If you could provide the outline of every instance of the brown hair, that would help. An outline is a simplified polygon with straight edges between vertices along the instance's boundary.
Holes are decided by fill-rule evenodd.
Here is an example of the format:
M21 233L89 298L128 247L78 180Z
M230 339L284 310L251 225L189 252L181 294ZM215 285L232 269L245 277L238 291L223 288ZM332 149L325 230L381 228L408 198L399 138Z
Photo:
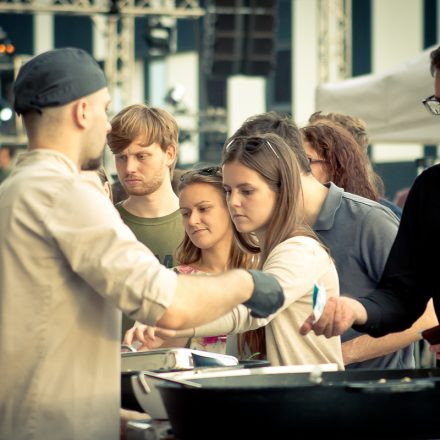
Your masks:
M432 76L435 76L436 71L440 69L440 46L434 50L430 53L430 57L431 61L430 69Z
M225 194L222 183L222 172L220 166L212 167L198 168L187 171L181 175L178 187L178 194L184 189L196 183L201 183L208 184L215 188L221 194L224 201L225 209L227 209ZM193 264L201 259L201 249L195 246L185 232L184 238L177 248L175 253L176 259L179 264ZM228 269L239 268L250 268L254 266L255 257L243 251L238 245L235 240L232 241L228 263Z
M268 112L252 116L244 121L241 127L233 134L231 138L246 136L256 136L268 133L273 133L281 137L290 148L296 156L296 160L301 171L305 174L311 173L309 161L303 147L300 131L295 123L289 115L272 112Z
M187 170L179 168L175 168L173 171L173 173L171 179L171 183L173 191L178 195L178 184L179 186L181 176L186 172L187 172Z
M329 113L325 114L319 111L312 114L309 119L309 123L313 123L322 120L329 120L340 125L351 134L364 153L367 154L369 144L369 140L366 123L361 119L354 116L337 113ZM376 189L378 195L383 196L385 191L384 187L384 183L381 177L376 173L374 171L369 160L368 161L368 172L370 180Z
M311 146L325 162L325 165L330 176L330 180L348 192L362 196L375 201L379 200L379 195L377 190L371 182L369 171L369 161L365 151L361 150L355 140L348 131L339 125L329 120L319 120L300 129L305 141L309 142Z
M234 234L241 246L247 251L253 253L261 252L260 256L259 267L261 269L270 252L279 244L289 238L298 235L303 235L318 239L314 232L304 223L300 207L302 200L302 190L300 176L300 169L297 158L293 151L279 135L271 133L258 136L234 137L227 141L223 150L223 164L231 163L236 161L257 172L277 195L277 208L273 213L269 222L263 242L258 244L253 233L240 233L234 226ZM261 328L244 333L238 340L239 351L242 351L245 343L249 346L252 353L258 352L260 358L266 355L265 329Z
M342 114L338 113L329 113L325 114L319 111L312 114L309 119L309 123L313 123L317 121L325 120L329 120L340 125L351 134L356 141L359 146L366 152L369 144L369 140L367 132L366 123L361 119L357 117Z
M148 106L141 104L135 104L122 109L111 121L112 130L107 136L107 142L113 154L118 154L126 148L131 143L141 136L145 145L150 145L157 142L165 153L169 145L174 145L177 152L178 142L178 127L176 121L170 113L162 109ZM176 160L170 168L170 175L173 171L177 160L176 154Z

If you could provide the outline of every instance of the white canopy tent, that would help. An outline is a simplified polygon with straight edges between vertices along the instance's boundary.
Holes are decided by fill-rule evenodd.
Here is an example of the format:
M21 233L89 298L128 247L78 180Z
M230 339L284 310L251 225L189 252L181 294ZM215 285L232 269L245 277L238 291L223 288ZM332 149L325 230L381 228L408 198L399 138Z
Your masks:
M429 70L430 62L429 54L436 46L424 51L417 56L393 70L383 74L370 74L335 83L327 83L319 85L316 92L316 109L325 112L337 112L359 117L366 122L371 142L404 142L428 144L440 144L440 117L436 117L429 114L421 103L423 99L434 93L434 82Z

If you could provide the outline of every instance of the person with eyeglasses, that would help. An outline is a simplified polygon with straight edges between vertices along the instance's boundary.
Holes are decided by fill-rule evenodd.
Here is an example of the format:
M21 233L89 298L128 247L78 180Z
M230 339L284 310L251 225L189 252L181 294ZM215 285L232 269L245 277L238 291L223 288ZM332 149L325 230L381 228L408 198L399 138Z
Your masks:
M303 138L303 146L309 159L311 170L315 178L324 185L329 181L342 188L347 192L361 196L374 201L379 201L379 195L369 176L368 156L360 149L355 140L347 130L333 122L328 120L319 120L299 128Z
M312 114L309 118L309 124L313 124L318 121L329 121L344 129L352 136L360 150L360 153L366 157L366 167L369 181L378 197L377 201L388 208L400 219L403 210L393 202L385 198L385 189L383 180L373 169L367 153L370 142L365 121L357 117L350 115L335 112L325 113L318 111ZM344 187L346 191L357 194L357 192L347 188L333 179L333 182L339 186ZM342 163L348 164L347 159L342 159ZM334 152L339 156L336 145Z
M157 328L154 335L171 337L208 336L219 334L240 333L259 329L264 331L265 339L261 348L271 365L287 365L335 363L340 370L344 369L340 338L302 337L299 333L299 327L313 307L313 293L315 283L327 292L329 298L339 296L339 283L335 265L327 249L318 239L314 232L304 222L300 168L293 152L280 136L271 133L254 136L232 136L225 144L223 151L223 184L237 242L247 251L259 256L259 269L276 277L283 287L286 299L283 307L267 318L254 318L243 307L239 306L215 321L192 329L174 331Z
M351 327L376 337L408 329L422 314L430 298L433 298L434 306L437 316L440 317L440 290L438 280L438 259L435 252L440 248L440 165L434 165L421 173L416 179L408 194L399 228L382 276L376 289L369 293L356 299L348 296L329 300L320 319L315 324L311 316L302 324L301 333L308 336L311 332L329 337L340 334ZM430 69L435 80L434 85L435 93L421 102L434 117L440 115L440 46L430 53L431 62ZM440 357L440 344L430 345L430 350Z
M179 205L185 232L184 238L176 249L175 258L179 264L174 269L177 273L186 274L213 274L220 273L233 268L250 268L255 267L256 258L242 250L234 239L232 222L228 210L222 179L222 169L218 166L210 166L191 169L182 173L176 189L179 196ZM227 345L227 335L176 339L172 338L165 340L158 337L151 339L143 336L148 327L136 322L136 326L126 332L124 340L125 344L131 345L135 342L143 344L136 349L140 351L162 347L185 347L198 350L202 350L225 354ZM245 351L244 345L252 347L252 341L240 340L238 344L239 354L244 355Z

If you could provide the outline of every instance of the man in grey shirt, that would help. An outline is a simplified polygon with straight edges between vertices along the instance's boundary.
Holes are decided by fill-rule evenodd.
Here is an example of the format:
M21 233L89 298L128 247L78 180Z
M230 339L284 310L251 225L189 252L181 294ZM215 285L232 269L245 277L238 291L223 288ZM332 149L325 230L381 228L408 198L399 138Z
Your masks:
M352 292L356 295L362 295L374 289L381 275L398 228L398 219L390 210L375 202L347 192L332 183L326 185L328 192L317 218L313 226L314 230L329 249L335 261L339 277L341 293ZM351 362L350 350L344 350L345 362L350 362L346 367L350 369L359 368L410 368L414 366L414 362L412 346L410 345L403 349L381 356L359 362ZM350 329L341 336L342 343L353 340L363 334ZM356 340L351 343L356 345Z

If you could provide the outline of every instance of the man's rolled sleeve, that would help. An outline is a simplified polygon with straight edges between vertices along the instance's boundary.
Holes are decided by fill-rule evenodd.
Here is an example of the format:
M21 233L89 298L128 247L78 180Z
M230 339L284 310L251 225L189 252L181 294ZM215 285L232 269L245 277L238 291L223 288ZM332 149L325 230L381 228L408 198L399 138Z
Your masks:
M58 196L48 214L47 228L60 249L60 253L72 270L99 294L107 298L117 307L133 319L149 324L153 326L171 304L176 290L177 276L174 272L162 266L156 258L143 244L139 242L129 228L125 225L109 200L104 197L94 183L77 180L69 183Z

